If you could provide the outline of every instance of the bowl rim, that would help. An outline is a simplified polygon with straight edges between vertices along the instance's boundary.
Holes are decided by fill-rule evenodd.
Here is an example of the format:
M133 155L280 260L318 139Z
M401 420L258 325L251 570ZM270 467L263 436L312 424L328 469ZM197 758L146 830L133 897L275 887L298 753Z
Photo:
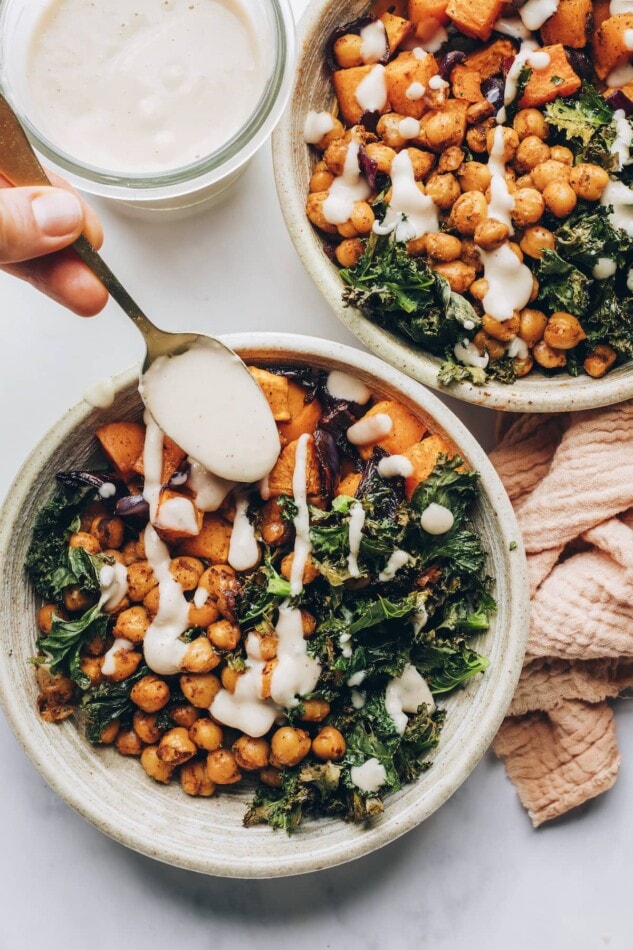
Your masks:
M522 666L528 630L529 600L526 560L519 528L509 499L487 455L461 421L435 395L382 361L355 348L321 339L293 334L257 332L221 336L222 341L254 361L259 354L273 361L292 358L295 362L315 360L371 375L417 404L457 444L481 475L481 486L496 516L496 536L506 572L503 593L508 602L508 647L495 666L494 702L486 706L468 734L468 746L463 757L438 776L433 788L401 813L357 835L351 835L348 846L316 855L308 851L284 861L276 856L274 863L260 854L235 865L231 856L194 861L181 855L169 840L156 841L149 831L140 831L133 823L113 825L102 818L99 795L84 795L71 770L61 773L51 757L41 748L23 711L24 700L11 685L9 650L0 651L0 704L19 743L52 789L86 820L118 842L134 850L168 864L211 875L244 878L265 878L294 875L331 867L356 859L389 843L417 825L442 805L468 777L491 743L510 704ZM83 400L67 411L47 432L30 453L10 487L0 512L0 560L8 562L15 525L34 483L54 449L62 445L74 429L85 424L95 409ZM115 377L115 398L131 385L139 374L136 366Z
M279 202L289 235L306 270L325 299L342 323L367 347L394 366L425 385L469 403L505 411L552 412L576 411L611 405L633 397L633 361L629 361L601 378L561 376L549 378L535 372L508 385L492 380L480 388L464 381L445 387L437 380L441 360L370 321L357 308L345 305L342 299L342 284L336 266L325 254L317 231L307 219L305 211L306 194L301 193L297 185L295 171L302 156L312 154L298 130L303 128L305 116L296 112L299 89L312 88L302 68L307 56L322 45L322 21L324 13L332 7L345 7L341 0L311 0L297 26L297 59L294 82L288 105L272 136L273 167Z

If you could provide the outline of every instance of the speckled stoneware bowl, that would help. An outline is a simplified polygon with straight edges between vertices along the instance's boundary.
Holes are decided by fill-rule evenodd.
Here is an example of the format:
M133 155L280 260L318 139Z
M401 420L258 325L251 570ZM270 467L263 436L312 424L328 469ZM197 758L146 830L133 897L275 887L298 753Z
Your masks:
M311 0L299 25L298 38L298 60L294 85L286 111L273 136L273 158L279 200L289 233L308 272L327 301L340 319L356 337L380 357L419 381L468 402L507 411L555 412L584 409L617 403L633 396L633 362L629 362L613 370L601 379L592 379L584 374L575 378L565 375L549 378L535 371L510 386L492 381L482 388L461 382L446 389L437 381L441 361L413 344L383 329L363 316L358 309L344 305L342 298L343 284L338 274L338 267L324 254L322 237L306 218L305 207L315 152L305 143L303 131L306 115L311 109L333 111L336 104L324 51L332 30L368 12L370 5L366 0Z
M292 838L264 826L247 829L241 825L249 790L226 792L210 799L186 797L177 782L165 788L150 781L137 761L121 757L113 748L92 748L73 719L52 726L40 720L36 708L37 691L33 666L28 661L35 649L37 601L26 580L23 567L35 516L54 491L56 471L87 467L96 461L94 429L103 423L120 418L139 418L142 409L136 386L136 372L130 371L117 379L115 404L107 409L94 409L83 401L68 412L33 451L10 489L0 516L1 597L2 637L0 655L0 693L5 714L23 747L51 787L87 820L122 844L167 863L210 874L232 877L275 877L317 870L355 859L390 842L428 817L451 796L474 768L493 739L511 699L521 667L527 631L528 603L526 563L512 507L487 457L460 421L425 388L373 357L336 343L293 335L245 334L223 338L247 360L263 365L280 363L339 369L356 375L382 398L396 398L454 443L467 462L481 472L483 492L476 520L490 555L489 570L496 579L497 613L489 633L478 641L477 648L490 657L490 669L444 703L448 715L433 766L412 784L387 799L385 813L367 827L357 827L334 819L306 823Z

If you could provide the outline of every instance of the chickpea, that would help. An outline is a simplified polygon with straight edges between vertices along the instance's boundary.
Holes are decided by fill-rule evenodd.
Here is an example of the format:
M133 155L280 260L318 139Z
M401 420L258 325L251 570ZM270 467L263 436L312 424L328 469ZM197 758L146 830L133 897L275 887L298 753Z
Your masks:
M549 133L549 129L541 111L535 108L528 108L518 111L513 120L513 127L517 134L520 140L522 140L529 136L536 136L541 139L547 139Z
M333 116L333 124L331 130L325 134L316 146L319 150L324 151L333 142L341 138L345 138L348 134L341 121L337 118Z
M190 729L196 721L200 718L201 714L200 710L187 703L178 703L168 707L167 712L175 725Z
M140 606L133 606L121 612L117 617L113 630L115 638L122 638L136 644L142 642L149 627L150 623L150 619L144 607Z
M337 226L337 231L340 236L346 239L357 237L358 233L351 220L344 223Z
M125 528L124 521L120 518L107 515L95 518L92 522L90 528L90 533L95 537L102 547L117 549L121 548L124 540Z
M568 216L574 209L577 203L577 194L569 183L561 181L554 181L547 185L543 192L543 197L546 205L551 212L557 217L562 218Z
M535 309L527 308L520 312L520 327L518 334L523 341L531 348L540 340L542 339L547 325L547 317L543 312Z
M499 341L490 336L485 331L481 330L474 336L473 341L481 354L487 353L492 360L504 358L505 354L505 346Z
M371 233L375 218L374 213L370 205L365 201L356 201L352 212L351 221L358 234L364 235Z
M219 650L234 650L240 641L241 637L240 625L234 624L224 619L215 622L210 625L207 630L207 636L210 642Z
M533 346L532 355L535 361L542 367L546 369L562 368L567 364L567 358L565 352L561 350L554 349L547 344L545 340L541 340Z
M328 191L314 192L309 194L306 205L306 214L311 223L320 230L326 233L334 234L338 233L336 225L331 224L326 218L323 211L323 204L328 196Z
M608 183L609 179L608 173L601 167L593 164L585 163L581 163L571 169L570 179L570 183L576 194L579 198L589 201L596 201L600 198Z
M326 701L322 699L306 699L302 701L303 712L300 718L305 722L320 722L326 718L330 712L330 704Z
M71 612L83 612L95 602L96 596L82 592L78 585L70 585L63 590L63 599L65 608Z
M232 744L232 751L238 766L247 771L254 771L264 769L268 764L270 753L270 745L265 738L252 738L246 735L242 735Z
M105 635L95 635L83 647L83 653L94 657L100 657L105 652L107 639Z
M466 141L468 146L471 151L478 154L486 152L486 148L487 134L490 129L496 127L496 123L493 118L489 118L469 128L466 134Z
M104 728L99 738L100 744L106 745L110 745L114 743L118 735L120 727L120 721L116 718Z
M204 571L199 581L199 586L208 591L212 598L219 602L221 598L231 591L236 592L239 588L239 583L235 575L235 571L228 565L212 565Z
M466 192L457 199L451 211L451 222L461 235L473 236L478 225L487 219L488 213L488 207L484 195L479 192Z
M482 327L487 334L497 340L504 342L511 341L517 334L520 328L520 315L515 311L510 319L503 321L499 321L487 313L484 314L482 320Z
M594 378L600 378L612 367L617 358L616 351L610 346L606 344L597 344L591 351L584 360L583 365L587 374Z
M479 278L472 283L469 289L469 292L474 299L482 303L485 296L486 296L489 290L489 283L487 279L483 278Z
M170 573L184 591L188 591L195 590L198 585L198 581L204 571L204 565L198 558L185 556L180 556L171 560L170 565Z
M191 704L197 708L208 709L211 705L215 697L221 688L221 683L217 675L209 673L207 674L184 674L180 676L179 681L180 689L185 697Z
M91 686L96 686L103 682L103 676L101 671L102 659L97 657L83 656L80 661L80 669L90 680Z
M452 146L443 152L439 159L438 166L438 170L440 173L457 171L464 161L465 155L463 149L457 146Z
M531 173L532 170L550 158L550 148L541 138L534 135L531 135L524 138L520 143L516 152L515 161L516 170L522 173Z
M258 774L261 782L269 787L276 788L282 788L283 782L280 770L269 766Z
M483 272L483 265L478 248L473 239L469 238L462 239L462 247L461 260L465 263L469 264L474 267L477 273Z
M530 174L526 173L518 176L515 181L517 191L524 188L528 188L532 189L534 187L532 178Z
M213 600L209 599L200 606L196 606L194 601L189 602L188 619L189 626L205 628L218 619L220 615L217 605Z
M301 729L285 726L279 729L273 734L271 742L271 749L270 764L276 767L296 765L303 760L310 751L311 743L308 733Z
M102 675L108 680L112 682L120 682L132 675L138 667L142 659L142 654L138 652L123 649L114 653L113 658L114 671L111 673L104 673L102 667Z
M289 537L289 529L281 514L281 510L277 499L271 499L262 507L260 515L260 529L262 538L267 545L275 547L285 542ZM362 242L358 241L357 244L360 245L361 253L363 247ZM342 266L353 266L353 264L344 263ZM337 249L347 242L342 242Z
M360 35L354 34L345 34L337 39L333 46L333 53L337 63L340 68L348 68L360 66L364 64L362 52L362 40Z
M380 116L376 126L376 133L385 145L396 150L400 150L406 145L409 140L402 135L399 128L400 123L405 116L391 111Z
M508 242L508 246L519 260L523 263L524 257L522 250L519 245L514 242Z
M569 166L573 166L574 162L574 157L573 153L569 148L559 145L552 145L550 152L550 156L552 160L558 161Z
M534 302L537 298L539 294L540 286L538 281L534 275L532 277L532 291L529 300L530 303Z
M117 750L121 755L128 756L140 756L143 749L143 743L139 737L133 729L120 729L117 734L115 742Z
M476 269L460 260L450 262L446 263L434 264L433 269L448 281L450 287L453 292L462 294L467 291L476 278Z
M308 611L304 609L301 609L302 632L304 639L310 638L316 630L317 622L315 617Z
M473 103L468 106L466 114L467 122L468 126L475 126L488 119L494 114L494 106L485 99L480 100L480 101Z
M189 737L197 747L209 752L219 749L222 745L224 737L223 731L219 725L210 718L198 718L191 726L189 730Z
M209 673L219 665L221 661L221 656L214 650L206 636L202 636L195 639L188 644L181 665L182 672L199 673Z
M533 368L534 364L534 360L529 353L528 356L524 358L518 358L513 359L513 365L516 376L520 378L529 374Z
M196 747L189 737L187 729L183 727L172 728L162 736L157 749L157 754L160 759L170 765L177 766L189 760L197 751Z
M152 589L158 585L152 569L146 560L131 563L128 567L128 575L127 579L128 589L128 595L131 601L137 602L141 602Z
M426 193L441 210L450 210L461 195L461 190L458 181L452 173L442 174L443 175L436 174L430 177L426 184Z
M527 229L524 233L520 243L521 250L529 257L537 259L541 258L545 249L553 250L555 246L555 239L553 233L540 225L536 225Z
M544 340L552 349L565 350L572 349L580 342L586 338L586 334L578 319L570 313L564 312L555 312L550 317L544 333Z
M160 728L156 725L158 717L156 713L144 713L141 709L137 709L133 716L133 728L136 733L143 742L151 745L157 743L165 730Z
M141 754L141 764L148 776L158 782L164 784L168 784L172 776L174 770L174 766L161 760L157 755L158 745L151 745L144 748Z
M146 556L143 537L141 536L139 539L130 541L125 544L121 550L125 564L129 565L135 562L145 560Z
M41 632L46 635L51 634L53 617L61 619L67 619L67 615L65 611L57 607L57 604L51 602L43 605L38 611L37 618L38 627Z
M543 192L548 185L556 181L570 182L571 170L569 166L559 162L550 159L539 164L531 170L531 176L536 189Z
M310 193L327 192L329 188L334 180L334 176L326 167L320 170L315 169L310 179L309 186Z
M307 585L313 582L319 575L319 570L314 561L308 555L303 572L303 584ZM286 579L290 581L292 569L292 565L294 561L294 552L284 557L281 563L281 574Z
M385 174L389 174L391 170L391 165L397 154L395 150L379 142L375 142L367 145L365 150L369 158L376 162L377 167L377 171Z
M225 667L221 673L221 683L224 688L230 692L234 693L239 679L242 674L240 671L232 669L229 667Z
M499 248L509 236L509 227L501 222L493 218L488 218L477 225L474 234L475 243L485 251L492 251Z
M340 266L346 268L351 268L356 266L364 251L364 247L362 241L357 238L345 239L336 247L335 254L337 260Z
M515 130L512 128L502 126L503 150L500 156L504 163L508 163L512 161L519 147L519 138ZM489 154L492 152L497 138L497 129L501 126L496 126L488 129L486 135L486 149Z
M190 796L203 797L209 797L214 794L216 787L214 783L209 779L205 764L198 761L191 761L184 764L180 770L180 780L183 791Z
M147 613L151 619L155 618L158 612L160 601L160 590L159 585L157 585L151 589L143 599L143 606Z
M511 213L512 220L518 227L524 228L537 223L541 218L545 209L545 202L543 197L540 192L533 188L521 188L514 194L515 205Z
M419 237L408 241L406 246L408 255L414 257L418 257L424 254L426 250L426 243L427 235L425 233Z
M410 159L415 180L418 181L427 177L434 167L436 161L436 157L433 153L414 147L408 147L406 150Z
M323 156L323 160L328 170L335 176L341 176L343 173L349 145L350 144L342 139L337 139L328 146L324 152Z
M170 687L164 680L154 674L148 674L140 679L132 688L130 695L132 702L145 713L155 713L167 705L170 699Z
M259 654L262 660L266 661L275 658L277 654L278 642L278 637L274 634L264 634L256 631L252 631L249 636L257 639L258 643Z
M426 250L429 257L433 260L443 262L451 262L459 259L462 251L462 243L457 237L443 233L430 233L426 235Z
M443 111L436 111L427 114L422 120L422 131L425 142L433 152L442 152L453 146L461 146L463 139L463 131L459 117L455 112Z
M90 554L97 554L101 552L101 545L95 536L87 532L82 531L71 534L69 541L69 547L74 548L81 548Z
M491 174L487 165L476 161L469 161L463 163L458 170L457 175L462 191L466 192L473 191L478 191L484 194L490 186L491 180Z
M226 749L218 749L208 754L206 762L207 775L211 781L218 785L224 785L233 784L240 781L242 777L233 753Z
M126 559L122 552L123 551L112 549L105 549L103 552L104 556L108 557L114 562L126 565Z
M346 744L343 734L337 729L330 726L322 728L312 742L312 753L319 759L324 760L339 761L344 757L346 750Z

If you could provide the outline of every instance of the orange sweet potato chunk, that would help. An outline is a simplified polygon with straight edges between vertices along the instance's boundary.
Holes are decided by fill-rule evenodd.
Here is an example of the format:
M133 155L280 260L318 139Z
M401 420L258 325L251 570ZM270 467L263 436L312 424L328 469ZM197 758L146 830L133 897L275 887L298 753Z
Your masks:
M379 18L385 27L390 53L393 53L413 29L413 25L411 21L405 18L395 15L390 12L386 12L379 16Z
M268 486L271 497L278 497L282 495L294 496L293 485L293 477L295 469L297 447L298 443L296 439L285 446L268 478ZM306 476L307 494L312 497L319 494L321 488L319 466L314 439L310 436L308 440L306 451Z
M564 48L560 43L552 46L543 47L543 51L549 55L550 59L549 63L544 69L533 69L519 103L519 108L537 107L543 105L559 96L570 96L578 90L582 83L580 78L575 72L568 61Z
M137 459L142 452L145 438L145 428L141 424L125 421L118 421L105 424L97 429L95 434L105 454L123 480L129 480L136 473L135 464Z
M306 391L298 384L291 381L288 384L288 408L289 414L287 422L279 422L278 429L283 444L295 441L302 434L313 434L322 413L322 408L317 398L306 403Z
M506 58L513 57L516 53L516 47L510 39L498 39L485 47L469 54L464 62L465 66L477 71L480 75L482 81L491 77L501 72L503 62Z
M209 559L214 564L226 564L228 559L230 540L233 526L216 513L205 513L203 519L199 535L183 540L178 547L178 554Z
M557 11L543 24L540 30L542 43L547 45L558 44L574 48L582 48L587 45L590 39L593 11L592 0L559 0Z
M445 454L450 458L455 454L449 443L440 435L431 435L401 453L413 464L413 473L405 478L405 496L410 500L418 484L426 480L432 472L440 455Z
M358 102L356 94L361 83L376 66L371 64L337 70L332 75L332 80L341 113L348 125L357 125L365 111ZM384 113L390 110L388 100L380 111Z
M161 479L163 484L166 484L174 473L178 470L185 458L186 454L170 437L165 435L163 439L163 463ZM144 475L143 446L140 453L133 466L134 472Z
M192 498L180 492L170 489L164 489L160 492L155 528L163 540L169 543L198 536L203 524L203 513L196 506ZM191 531L174 523L174 503L178 505L180 511L187 519L191 518Z
M347 475L342 478L335 492L336 496L343 495L354 497L355 495L361 480L361 474L353 472Z
M461 65L457 65L453 70L451 74L452 91L455 98L464 100L470 103L481 101L484 97L481 91L481 74L473 68Z
M249 365L248 370L262 390L268 402L275 421L288 422L291 417L288 399L289 383L286 377Z
M400 403L394 400L385 400L375 404L362 418L366 418L381 414L387 414L392 420L392 429L386 436L375 443L359 447L359 453L363 459L369 459L376 444L391 454L403 454L405 450L420 440L426 431L426 427L407 409Z
M595 32L593 40L594 67L597 74L601 79L605 79L612 70L631 55L625 40L625 32L633 28L633 13L612 16L605 20Z
M429 53L419 60L413 53L404 51L385 66L385 76L389 101L393 110L400 114L420 119L427 107L423 99L409 99L406 92L413 83L419 83L426 88L430 78L438 73L438 67L434 56Z
M449 17L457 28L468 36L486 41L491 35L494 25L500 14L505 0L448 0L446 11Z
M413 22L416 35L422 41L430 40L437 31L438 27L448 22L447 7L448 0L409 0L409 18Z

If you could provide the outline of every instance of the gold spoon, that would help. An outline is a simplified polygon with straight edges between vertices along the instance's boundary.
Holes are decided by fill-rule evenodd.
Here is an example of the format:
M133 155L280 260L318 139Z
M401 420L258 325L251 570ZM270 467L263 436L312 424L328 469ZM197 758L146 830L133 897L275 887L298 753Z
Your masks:
M218 476L235 481L250 482L263 478L270 470L279 452L279 437L272 413L262 391L238 356L217 338L197 333L174 333L161 330L148 318L83 234L72 244L73 248L143 335L147 348L140 375L140 390L144 403L157 424L193 458ZM33 149L18 118L7 100L0 93L0 173L14 186L51 186L50 182ZM146 385L150 368L154 365L153 383L159 367L165 369L165 361L191 353L192 349L203 351L209 362L208 382L203 391L170 393L170 398L183 403L175 413L168 400L151 397L160 387ZM183 420L191 411L194 398L195 411L205 437L201 446L200 428L196 439L182 432L170 431L181 411ZM244 436L237 440L231 434ZM171 384L173 372L168 375Z

